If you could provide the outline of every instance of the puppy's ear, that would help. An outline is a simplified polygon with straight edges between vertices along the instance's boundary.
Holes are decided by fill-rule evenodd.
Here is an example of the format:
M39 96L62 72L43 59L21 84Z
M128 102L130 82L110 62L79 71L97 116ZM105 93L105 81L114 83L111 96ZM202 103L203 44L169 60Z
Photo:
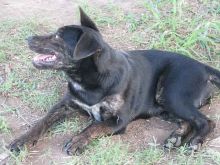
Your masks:
M93 55L99 51L103 50L102 49L101 46L98 41L95 37L88 33L84 33L80 38L75 48L73 56L74 60L79 60L90 56Z
M93 29L94 30L99 31L95 24L84 11L83 11L81 7L79 7L80 13L80 21L82 26L85 26Z

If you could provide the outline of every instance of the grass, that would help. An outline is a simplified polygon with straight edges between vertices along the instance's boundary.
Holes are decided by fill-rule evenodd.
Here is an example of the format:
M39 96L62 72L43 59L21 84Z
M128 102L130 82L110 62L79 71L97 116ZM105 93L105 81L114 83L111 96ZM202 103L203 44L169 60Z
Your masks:
M127 164L125 163L129 161L127 154L128 154L127 148L124 148L122 144L118 143L113 143L107 138L103 138L93 142L85 152L84 155L85 156L84 159L78 158L80 159L76 159L73 157L72 161L71 161L67 164L82 164L80 165L87 164L95 165L98 164L104 164L108 165L112 164Z
M3 44L0 45L0 54L4 54L0 59L3 65L8 69L4 71L7 72L7 76L4 82L0 87L0 92L4 95L18 97L22 99L22 101L29 105L31 107L40 109L44 110L53 105L58 98L59 92L58 88L55 87L61 84L56 83L63 78L61 74L57 74L54 72L40 72L32 67L31 60L32 57L27 47L25 39L29 36L35 33L41 24L34 20L28 20L24 22L5 21L0 25L0 29L3 36ZM47 26L46 25L44 30L47 31ZM8 34L11 37L7 37ZM57 82L54 81L56 78ZM48 84L48 80L50 81Z
M80 5L92 18L97 24L106 38L111 44L117 48L142 49L148 49L153 48L179 52L220 69L220 23L219 21L220 7L218 0L203 0L198 4L199 8L193 3L187 3L183 0L141 0L132 3L131 9L125 9L121 4L120 6L110 1L101 7L97 7L89 1L83 0L79 0ZM14 115L14 111L27 106L34 111L45 111L57 101L63 90L64 74L50 71L39 71L32 67L31 60L33 53L28 50L25 39L29 36L36 33L50 31L53 27L48 26L47 22L41 22L37 19L30 18L25 21L9 20L1 22L0 27L0 62L0 76L3 75L3 82L0 86L1 96L20 99L22 104L17 108L7 105L3 107L3 111ZM145 149L133 151L130 150L130 146L120 140L116 141L106 137L93 141L81 156L74 156L64 164L89 164L93 165L98 164L114 165L131 164L150 165L154 164L183 165L195 165L220 164L220 154L214 150L208 149L204 149L197 154L189 155L186 152L186 148L182 147L173 152L167 153L160 148L152 145ZM52 130L52 135L63 135L76 133L88 123L82 122L77 118L74 120L66 120L58 125L54 126ZM7 122L7 116L2 115L0 118L0 133L9 133L10 129ZM19 157L11 156L16 164L21 164L29 153L26 149ZM41 156L53 159L52 149L49 148L47 152ZM219 115L213 117L214 121L219 121ZM50 164L56 164L53 160ZM1 70L2 65L5 70Z
M183 0L168 0L160 1L147 0L143 1L137 1L140 3L134 4L143 10L143 13L133 13L129 11L124 12L117 5L111 4L110 8L112 12L111 17L106 18L106 14L110 15L108 6L101 9L98 9L90 5L88 1L83 1L82 6L102 28L102 26L109 26L113 28L116 26L125 26L122 28L127 28L125 33L129 32L129 36L125 34L123 40L130 40L132 44L136 44L136 47L145 49L154 48L178 52L199 60L208 63L217 67L220 67L218 62L220 58L220 50L219 46L220 40L220 29L219 14L218 16L220 6L216 0L201 3L201 6L205 8L202 12L194 11L193 6L187 3ZM104 20L106 21L99 21Z
M8 124L6 120L6 119L1 116L0 117L0 133L9 133L10 132Z
M123 164L131 165L135 164L142 165L164 164L171 165L209 165L207 164L218 165L220 158L220 153L210 149L201 151L200 153L190 155L185 147L182 147L171 153L166 153L161 149L155 146L150 146L144 150L138 151L132 151L134 152L129 151L129 146L121 141L120 140L116 142L111 140L108 136L97 140L92 143L89 146L81 156L73 156L71 160L69 160L64 164L71 165L82 165L86 164L90 165L94 165L98 164L102 165L125 165Z
M2 36L0 40L1 42L0 48L2 56L3 58L4 56L8 59L12 58L16 56L23 56L26 54L27 50L27 49L25 46L25 38L29 35L33 34L36 30L37 26L34 20L27 20L27 21L22 23L22 24L16 21L8 20L2 22L0 28L1 34Z
M148 147L150 148L143 151L130 152L128 146L129 145L126 145L120 141L116 142L112 141L109 137L105 137L97 140L90 144L86 151L84 152L82 157L76 157L78 156L73 157L73 159L67 162L67 165L73 164L82 165L86 164L91 165L103 164L104 165L118 165L131 164L148 165L157 163L162 157L163 156L163 152L155 147Z
M10 152L11 157L9 161L10 162L12 163L10 164L14 164L15 163L17 165L22 165L23 160L24 161L28 154L28 151L26 147L22 148L24 149L18 154L20 155L18 155L11 153Z
M70 133L72 134L77 132L81 129L84 128L86 123L84 121L83 123L79 121L79 120L77 117L71 120L66 120L63 122L58 123L52 130L52 133L56 135L57 134L65 134Z
M177 1L176 0L168 1L164 1L160 3L156 3L150 0L143 3L144 7L150 12L150 15L146 16L143 21L148 23L147 28L151 34L154 34L153 38L155 38L151 43L149 47L152 48L163 49L177 52L182 53L198 60L206 62L218 62L214 60L220 60L216 51L214 51L219 49L217 40L220 36L220 28L219 23L216 16L205 19L206 13L202 13L188 14L191 10L184 2L183 0ZM170 12L163 14L163 7L168 4L166 3L169 2L169 6L165 10ZM144 26L140 26L140 29L146 28L146 24L143 23Z
M164 154L163 150L160 149L154 146L148 146L150 147L142 151L136 152L134 153L135 163L135 164L144 165L148 165L155 164L159 163L164 156Z
M6 165L13 165L11 164L16 165L22 165L23 160L24 161L28 154L28 151L26 147L23 148L23 151L22 149L19 155L17 155L14 153L9 152L8 149L5 148L6 145L5 142L0 142L1 146L0 144L0 151L1 155L3 153L11 156L9 157Z
M189 155L187 149L184 147L180 147L175 154L174 156L173 153L171 157L169 154L168 165L192 165L209 165L207 164L217 165L219 164L220 154L220 153L210 149L206 149L196 154L193 154Z

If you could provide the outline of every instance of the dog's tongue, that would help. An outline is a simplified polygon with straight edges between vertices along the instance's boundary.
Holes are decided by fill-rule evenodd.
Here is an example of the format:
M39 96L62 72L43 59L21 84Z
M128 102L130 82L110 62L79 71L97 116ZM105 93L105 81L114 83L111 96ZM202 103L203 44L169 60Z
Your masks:
M35 56L33 60L36 61L43 61L48 62L55 61L57 57L54 55L37 55L39 56Z

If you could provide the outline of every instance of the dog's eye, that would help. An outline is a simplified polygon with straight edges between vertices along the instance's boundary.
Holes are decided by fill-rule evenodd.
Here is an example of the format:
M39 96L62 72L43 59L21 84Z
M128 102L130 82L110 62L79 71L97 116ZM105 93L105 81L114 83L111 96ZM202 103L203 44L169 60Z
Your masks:
M58 39L60 38L59 35L56 35L55 38Z

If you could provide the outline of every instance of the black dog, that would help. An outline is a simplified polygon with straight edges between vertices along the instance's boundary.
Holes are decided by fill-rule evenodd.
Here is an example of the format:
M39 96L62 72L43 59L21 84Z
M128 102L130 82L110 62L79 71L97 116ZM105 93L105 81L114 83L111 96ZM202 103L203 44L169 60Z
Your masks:
M68 154L73 154L80 151L93 139L105 135L110 135L120 133L133 120L140 117L148 117L157 115L166 112L175 116L183 121L180 128L173 132L164 145L167 147L173 147L180 146L183 141L187 139L190 148L196 151L213 126L211 122L197 110L205 104L212 94L213 84L220 87L220 72L210 67L199 62L179 54L164 51L154 50L119 51L112 48L104 41L98 29L92 20L80 9L81 25L64 26L60 28L54 34L45 36L36 36L30 37L28 42L31 50L41 54L33 59L34 66L39 69L55 69L64 71L69 78L68 83L68 91L63 99L49 111L47 115L39 121L28 132L12 142L8 147L13 151L19 151L20 147L27 143L36 143L40 136L47 131L49 127L59 120L74 115L74 109L84 110L94 117L96 122L94 122L79 134L75 136L65 145L65 149Z

